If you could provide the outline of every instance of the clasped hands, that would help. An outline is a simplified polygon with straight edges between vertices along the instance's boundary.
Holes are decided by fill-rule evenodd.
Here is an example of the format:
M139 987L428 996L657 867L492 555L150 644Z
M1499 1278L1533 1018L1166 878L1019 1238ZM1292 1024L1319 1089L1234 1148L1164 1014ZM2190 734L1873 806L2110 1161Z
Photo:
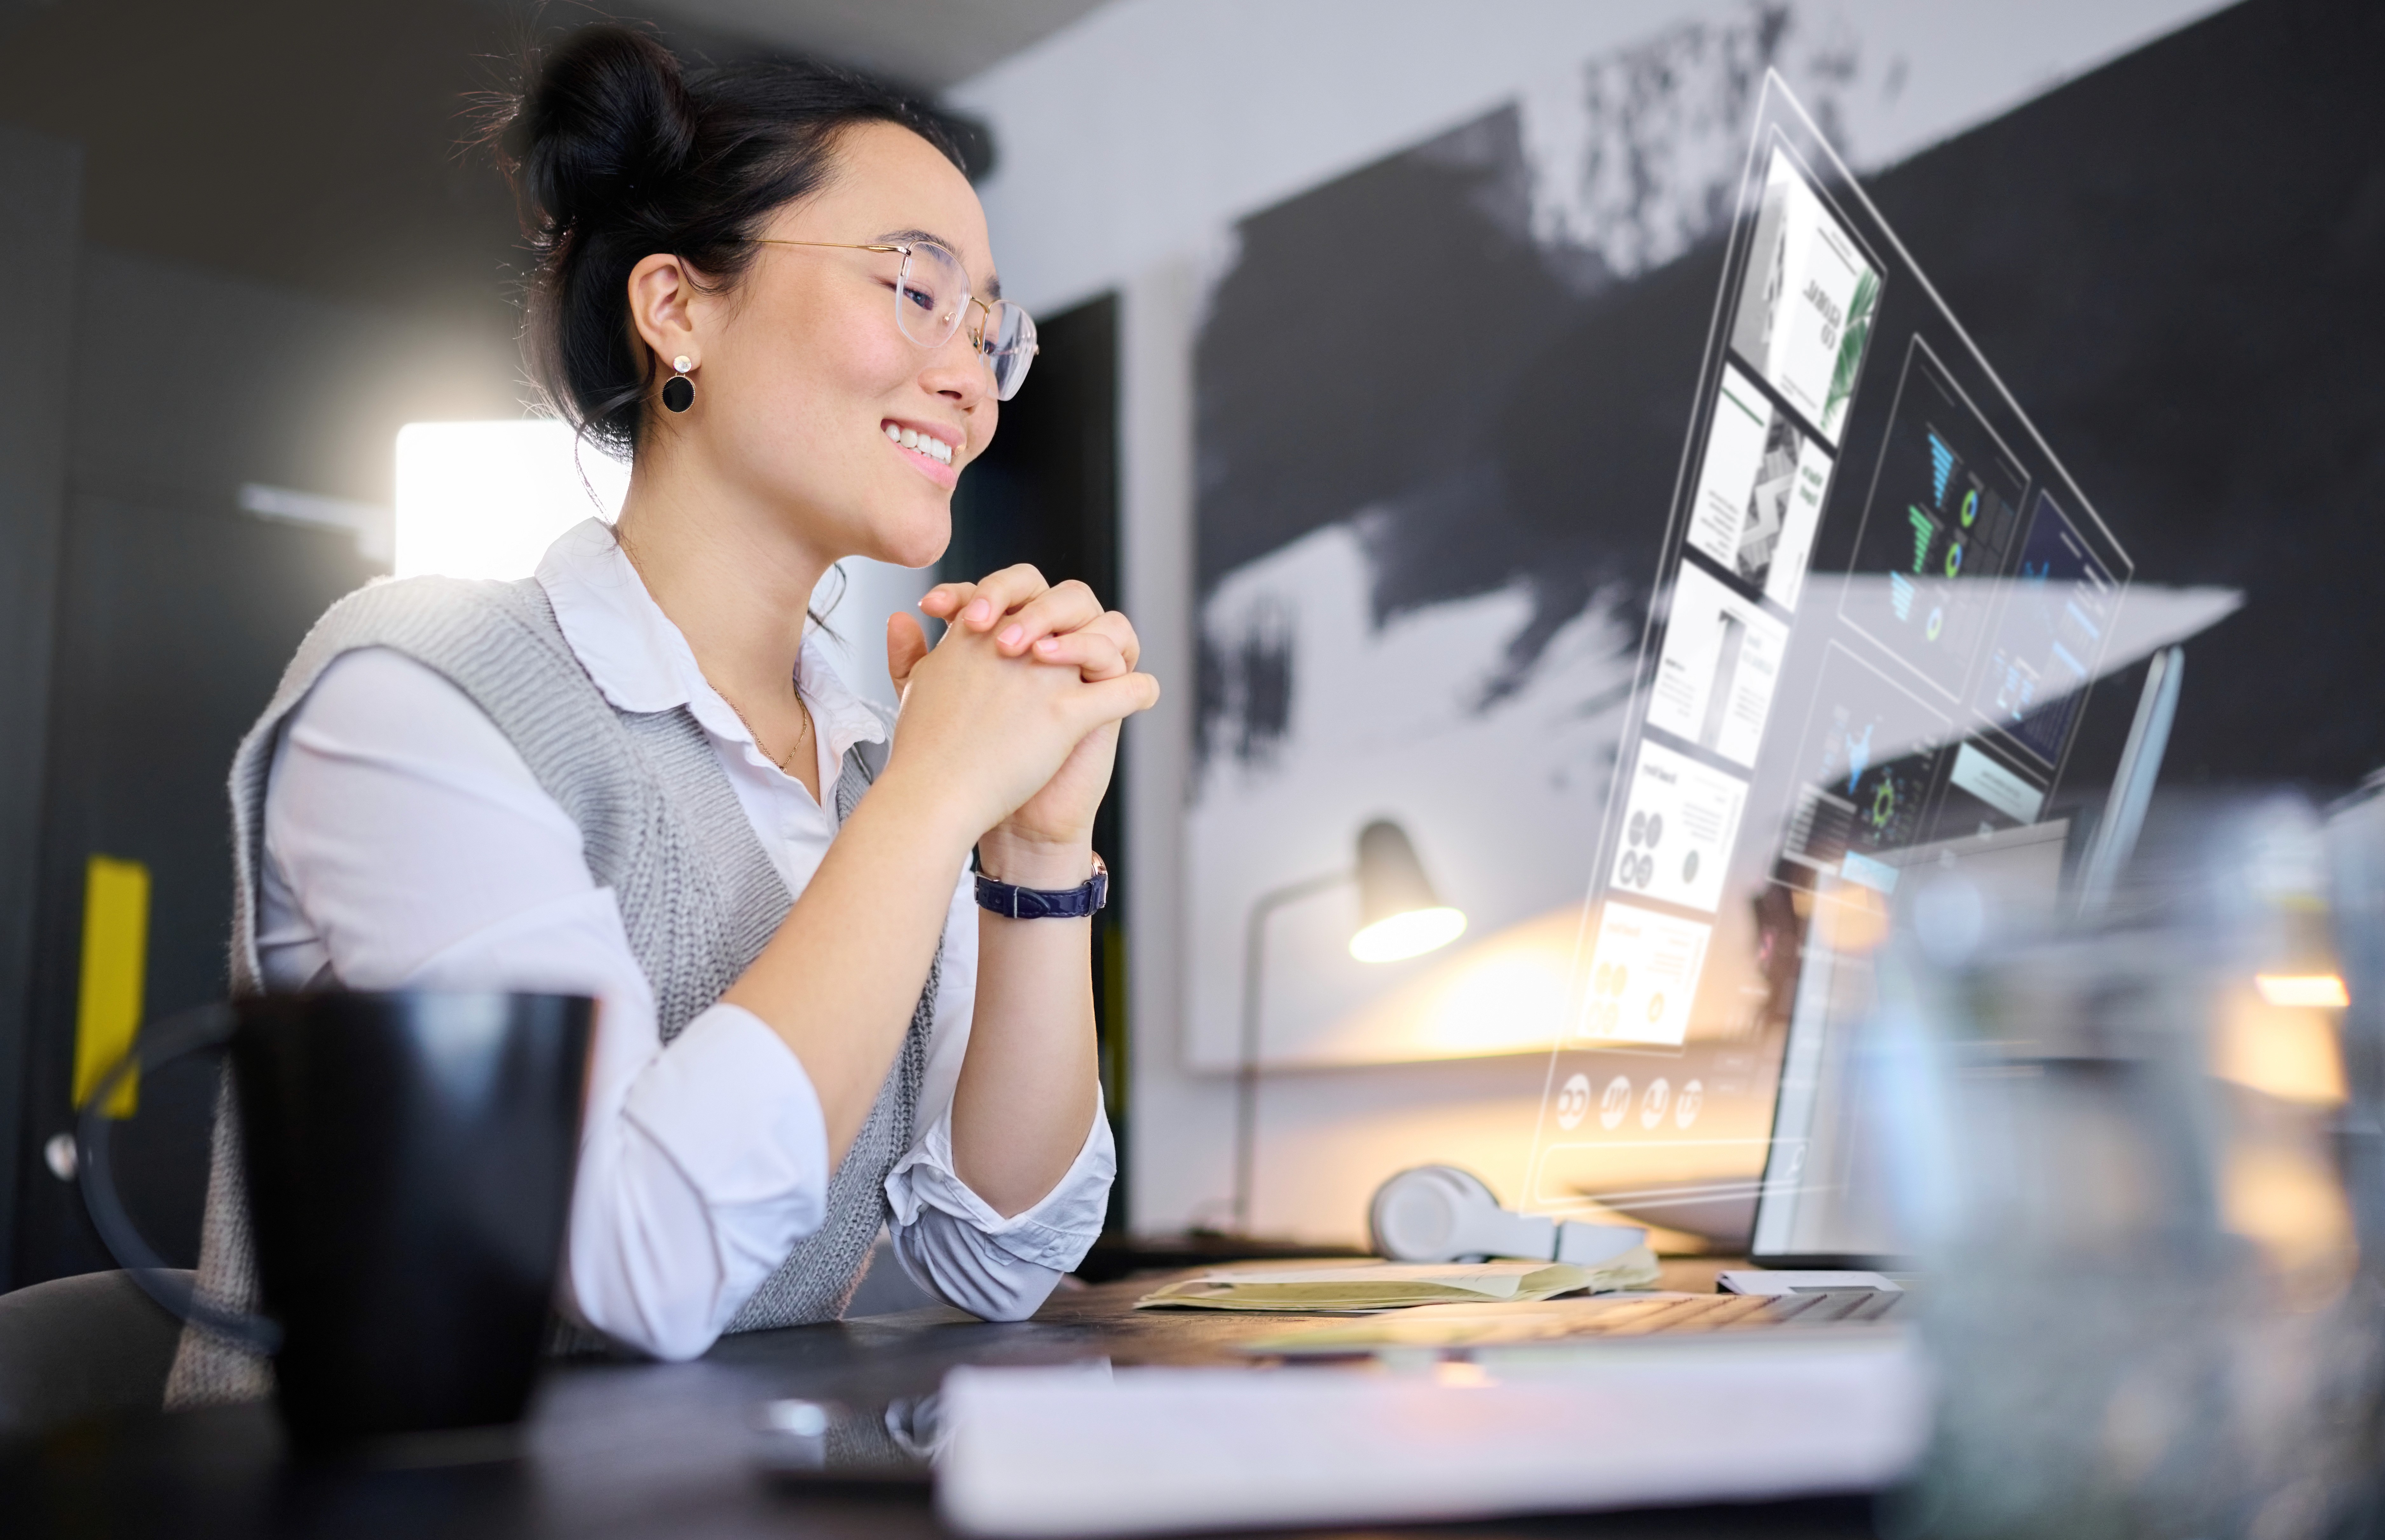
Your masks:
M930 776L978 836L980 867L998 879L1038 888L1074 887L1089 875L1093 820L1112 776L1119 724L1159 699L1157 680L1136 670L1141 642L1126 615L1103 607L1087 585L1073 579L1051 586L1032 565L1020 565L995 573L979 582L940 584L919 602L920 611L949 623L946 634L931 651L918 619L899 613L890 617L887 633L888 670L902 699L892 766Z

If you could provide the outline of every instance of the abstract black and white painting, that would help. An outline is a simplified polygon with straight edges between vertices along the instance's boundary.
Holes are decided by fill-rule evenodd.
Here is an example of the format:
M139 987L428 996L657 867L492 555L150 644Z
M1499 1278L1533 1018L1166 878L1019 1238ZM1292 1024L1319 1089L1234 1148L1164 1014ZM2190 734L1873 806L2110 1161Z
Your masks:
M1442 898L1467 913L1470 929L1453 951L1392 965L1354 962L1345 944L1359 917L1355 889L1327 888L1269 920L1257 996L1264 1062L1364 1062L1544 1048L1570 964L1699 366L1719 255L1712 238L1729 217L1766 68L1781 64L1779 17L1750 10L1735 23L1692 26L1566 75L1562 83L1241 222L1211 291L1197 355L1200 717L1189 843L1192 900L1190 1062L1221 1069L1237 1055L1254 905L1281 887L1351 867L1355 831L1378 816L1402 825ZM1817 489L1797 495L1806 449L1792 428L1754 417L1710 491L1740 570L1802 574ZM1812 219L1784 197L1778 242L1799 279L1812 278ZM1854 67L1828 60L1804 73L1824 117ZM1785 318L1773 354L1801 382L1816 373Z

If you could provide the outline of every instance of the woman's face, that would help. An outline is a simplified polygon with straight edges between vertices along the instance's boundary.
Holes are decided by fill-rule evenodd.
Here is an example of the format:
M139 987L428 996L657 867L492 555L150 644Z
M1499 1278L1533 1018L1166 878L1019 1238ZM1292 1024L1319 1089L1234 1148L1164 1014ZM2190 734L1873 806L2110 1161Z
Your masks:
M894 291L901 255L818 246L765 245L737 285L690 306L699 357L694 411L649 418L664 433L685 433L718 473L764 504L783 508L805 540L830 561L852 553L917 568L938 559L950 540L950 496L959 473L993 438L999 414L991 375L968 338L984 314L974 306L955 336L930 352L899 329ZM838 141L835 172L823 191L780 212L761 233L772 241L860 244L932 240L958 256L979 298L999 295L983 211L965 176L923 138L895 125L870 123L849 129ZM952 449L950 464L889 438L889 427L939 439Z

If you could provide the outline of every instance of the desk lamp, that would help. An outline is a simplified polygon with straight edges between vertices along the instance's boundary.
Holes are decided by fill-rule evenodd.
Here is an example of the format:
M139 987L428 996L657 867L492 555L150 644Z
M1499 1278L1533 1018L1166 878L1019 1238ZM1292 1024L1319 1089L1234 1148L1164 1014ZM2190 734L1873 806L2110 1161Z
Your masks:
M1265 892L1253 904L1248 920L1237 1095L1233 1221L1236 1234L1250 1235L1255 1155L1255 1105L1259 1075L1260 1004L1267 923L1278 910L1299 900L1354 881L1359 888L1361 925L1348 943L1352 957L1366 962L1391 962L1423 955L1456 938L1467 927L1464 913L1442 903L1429 880L1407 834L1397 823L1380 819L1367 824L1358 835L1355 867L1302 879Z

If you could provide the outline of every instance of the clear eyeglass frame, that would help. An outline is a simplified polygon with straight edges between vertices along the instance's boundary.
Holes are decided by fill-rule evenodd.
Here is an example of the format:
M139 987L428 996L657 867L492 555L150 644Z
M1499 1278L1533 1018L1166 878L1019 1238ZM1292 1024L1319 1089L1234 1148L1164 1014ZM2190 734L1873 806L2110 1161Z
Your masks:
M761 244L860 251L903 257L893 290L897 329L915 344L930 351L943 347L961 328L971 307L984 314L968 333L972 344L993 377L996 400L1009 402L1022 385L1039 348L1035 323L1024 308L1008 300L986 301L976 296L956 255L931 242L895 242L870 243L805 242L763 239Z

